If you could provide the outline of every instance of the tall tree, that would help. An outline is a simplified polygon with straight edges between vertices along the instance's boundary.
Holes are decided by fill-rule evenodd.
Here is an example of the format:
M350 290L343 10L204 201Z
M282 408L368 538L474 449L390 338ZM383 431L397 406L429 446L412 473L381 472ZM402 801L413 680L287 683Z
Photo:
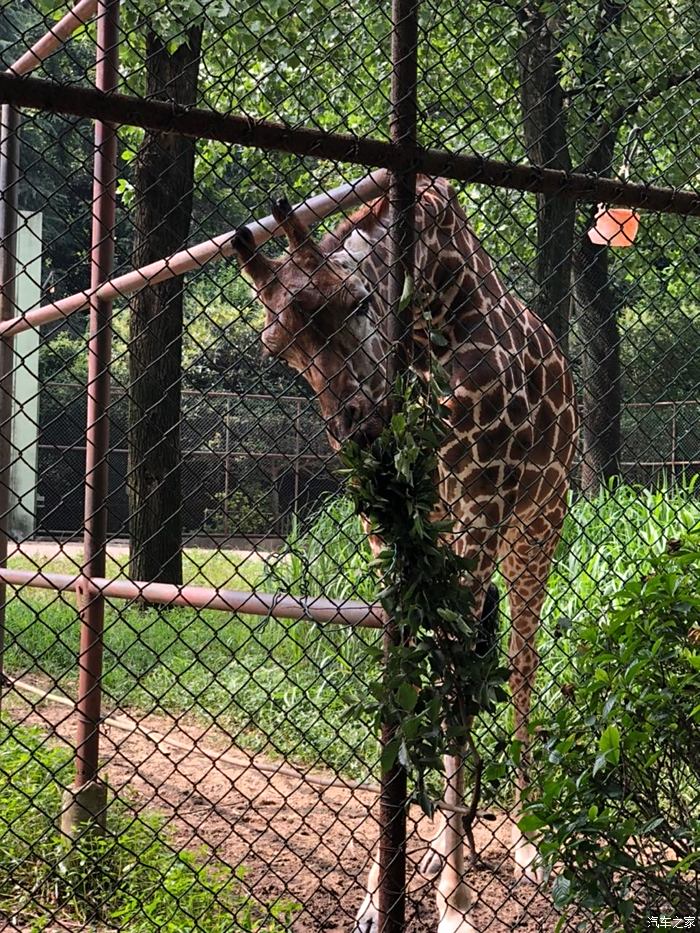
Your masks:
M571 165L562 82L563 63L560 43L548 26L546 18L539 9L523 7L518 11L523 35L518 51L522 124L528 158L535 165L570 172ZM536 290L532 303L537 314L551 327L564 349L568 347L574 226L576 210L574 201L552 194L537 194L537 245L534 274Z
M626 3L603 0L554 8L550 3L534 0L520 4L515 12L522 31L519 54L521 118L528 155L538 165L568 170L573 167L590 174L610 176L620 160L620 136L642 107L698 75L697 67L669 74L667 61L671 51L681 65L689 47L679 31L679 9L650 6L643 0ZM574 230L576 207L563 197L539 195L537 208L536 309L562 339L565 335L573 274L577 336L581 348L580 375L583 389L582 488L589 494L620 472L622 392L621 386L619 317L623 295L612 279L610 249L590 243L587 233L594 215L586 206L578 232ZM648 34L639 31L639 24L651 18ZM646 67L631 70L642 59Z
M180 439L183 303L183 281L179 277L142 290L131 299L129 457L131 563L130 572L133 579L150 581L155 579L178 584L182 582L182 504ZM191 222L195 153L195 141L182 136L146 131L137 153L133 174L133 265L139 267L181 249L186 244ZM157 33L149 30L146 37L146 92L149 97L188 107L196 102L203 26L197 25L187 29L185 40L175 48Z

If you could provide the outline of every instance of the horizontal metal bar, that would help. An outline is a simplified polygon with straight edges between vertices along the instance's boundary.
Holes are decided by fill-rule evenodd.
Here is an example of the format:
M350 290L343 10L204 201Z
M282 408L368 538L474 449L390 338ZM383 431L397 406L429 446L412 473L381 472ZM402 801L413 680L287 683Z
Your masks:
M667 460L663 461L621 461L619 465L630 467L664 467L687 466L700 466L700 460Z
M105 282L93 290L88 289L0 323L0 337L13 335L42 325L87 308L92 299L109 300L130 295L144 288L203 267L206 263L227 258L234 254L230 243L235 231L230 231ZM303 201L294 209L302 221L311 223L344 209L348 209L372 199L386 190L389 179L383 170ZM258 245L273 237L280 226L271 215L248 225Z
M0 100L31 108L107 121L154 130L325 159L401 171L410 168L432 175L441 175L458 180L517 190L555 194L588 201L696 216L700 216L700 195L695 191L624 182L619 180L464 155L351 135L325 132L314 128L292 127L244 116L218 114L214 111L194 108L187 109L163 102L118 94L105 94L93 88L71 87L69 94L62 85L43 80L18 78L4 74L0 76Z
M98 0L80 0L75 7L57 22L26 52L12 65L7 69L7 73L19 76L27 74L37 67L56 50L62 46L65 42L80 26L84 25L93 18L97 10Z
M270 451L262 452L251 452L239 449L232 450L203 448L199 449L188 449L182 448L181 453L183 459L187 457L210 457L223 460L227 457L252 460L281 459L288 461L292 458L296 461L310 460L325 463L330 462L334 455L330 452L325 454L295 454ZM39 443L38 450L61 453L85 453L86 445L63 445L44 443ZM125 448L112 447L109 454L127 455L129 449Z
M304 597L239 591L191 585L179 586L166 584L60 574L41 571L24 571L0 568L0 579L11 586L26 586L52 590L76 592L81 600L87 601L96 596L142 601L150 603L218 610L276 618L313 621L321 623L342 624L358 627L379 628L383 626L380 607L353 600L336 601L318 597Z
M696 405L700 404L700 400L687 399L685 400L661 400L654 402L631 402L625 403L625 407L630 408L652 408L668 406L669 407L682 407L688 405Z
M269 394L251 393L243 393L224 390L212 390L205 393L194 389L182 389L182 396L207 400L217 397L240 400L258 400L280 402L306 402L309 406L313 404L314 399L309 397L290 395L273 396ZM62 388L72 388L80 390L83 394L86 389L85 383L69 382L62 382L51 380L51 389ZM128 397L128 389L122 386L112 386L111 395L121 400Z

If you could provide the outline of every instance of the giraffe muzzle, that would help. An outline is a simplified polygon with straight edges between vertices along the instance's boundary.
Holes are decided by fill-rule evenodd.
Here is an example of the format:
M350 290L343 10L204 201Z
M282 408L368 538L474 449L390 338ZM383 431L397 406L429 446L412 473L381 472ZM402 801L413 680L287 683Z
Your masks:
M335 440L341 444L351 440L364 448L369 446L381 433L385 424L379 412L373 410L366 412L358 402L348 402L340 408L336 415L330 420L328 425L329 431Z

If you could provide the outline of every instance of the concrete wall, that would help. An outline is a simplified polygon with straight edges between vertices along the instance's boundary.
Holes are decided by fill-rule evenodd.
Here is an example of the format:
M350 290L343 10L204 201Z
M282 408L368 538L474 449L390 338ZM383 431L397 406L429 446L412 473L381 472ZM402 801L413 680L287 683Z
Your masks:
M14 401L12 435L13 448L11 474L11 486L14 496L14 503L10 517L10 536L20 541L32 535L36 527L37 503L37 447L39 400L39 334L37 330L29 330L14 337L15 366L14 371ZM42 214L23 214L24 221L18 235L18 274L16 300L18 311L24 313L39 305L41 297Z

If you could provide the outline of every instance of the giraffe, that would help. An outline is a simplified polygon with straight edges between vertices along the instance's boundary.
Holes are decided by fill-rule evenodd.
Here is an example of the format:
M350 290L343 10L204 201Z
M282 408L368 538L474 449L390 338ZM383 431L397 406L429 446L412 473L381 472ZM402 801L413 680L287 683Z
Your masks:
M511 619L509 658L515 735L523 750L516 786L512 826L515 875L537 881L535 843L517 828L523 790L527 782L528 719L538 658L535 639L551 563L565 514L569 472L576 435L574 388L566 361L548 327L507 290L470 226L453 189L445 179L417 176L415 218L415 285L411 311L414 368L427 375L432 352L449 374L449 434L440 451L438 485L442 511L454 523L449 545L474 563L467 582L479 618L497 564L507 585ZM258 250L248 228L238 229L231 244L244 276L250 281L267 313L262 335L263 352L285 361L308 381L320 404L331 446L337 450L350 438L365 445L378 436L390 410L390 343L386 336L390 246L388 197L384 195L356 212L317 242L284 199L272 210L289 243L285 257L273 260ZM440 933L474 933L471 916L475 896L467 881L462 817L447 811L420 867L425 876L435 878ZM355 927L356 933L376 933L378 926L378 862L375 856ZM463 763L459 755L445 761L447 803L461 804L464 790Z

